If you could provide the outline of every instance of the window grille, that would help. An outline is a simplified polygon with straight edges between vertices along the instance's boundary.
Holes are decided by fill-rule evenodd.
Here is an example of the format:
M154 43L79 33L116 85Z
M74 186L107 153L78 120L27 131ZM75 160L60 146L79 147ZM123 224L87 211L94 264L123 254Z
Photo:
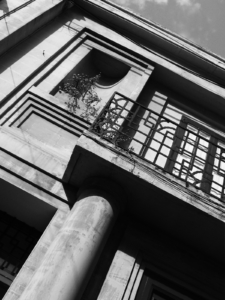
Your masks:
M2 211L0 211L0 281L1 281L9 285L14 278L17 274L29 255L39 239L42 233L22 222Z

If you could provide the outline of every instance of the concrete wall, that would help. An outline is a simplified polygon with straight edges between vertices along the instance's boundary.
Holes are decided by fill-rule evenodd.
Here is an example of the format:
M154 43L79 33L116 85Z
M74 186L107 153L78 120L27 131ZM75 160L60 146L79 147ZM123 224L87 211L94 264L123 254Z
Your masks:
M158 90L154 81L155 67L157 65L189 82L204 89L217 96L218 103L225 94L224 89L195 76L172 62L144 48L127 38L101 24L91 15L84 16L83 12L76 7L62 14L35 33L28 35L58 14L63 5L62 1L44 3L39 0L37 12L36 6L21 10L20 27L11 27L10 35L2 38L3 52L10 48L11 50L1 55L0 60L1 107L0 158L1 163L0 174L1 178L29 194L57 209L57 213L11 287L5 299L18 299L39 267L46 253L66 218L67 213L76 200L75 196L77 189L82 183L86 176L103 175L113 180L120 181L131 197L128 208L145 215L145 220L149 217L148 209L157 206L157 212L151 211L152 217L158 218L161 203L165 204L167 199L161 196L157 199L157 193L181 201L175 220L171 228L175 228L178 212L183 212L183 205L187 205L196 209L194 219L197 225L198 210L204 212L205 224L208 216L224 223L223 207L219 207L218 202L206 197L203 193L191 188L187 189L184 183L175 181L171 176L165 176L152 167L143 164L137 165L133 157L120 156L120 151L108 143L102 143L98 137L92 134L87 134L77 139L90 124L78 116L71 115L66 108L65 99L57 93L57 87L88 56L93 49L103 52L128 66L128 73L111 87L98 86L97 90L102 99L99 108L99 112L115 91L120 93L133 100L137 100L160 112L160 105L152 104L151 100L163 95L163 103L175 94L175 101L180 96L176 89L165 93L163 89ZM127 231L126 236L112 263L112 259L123 231L117 228L100 261L85 293L82 299L92 299L92 292L97 298L106 275L106 279L98 299L134 299L145 268L153 268L157 273L162 267L164 276L171 276L175 281L196 293L208 299L221 299L224 273L206 257L202 257L194 250L188 249L176 240L150 230L144 233L146 229L134 223ZM23 24L24 12L33 9L30 19ZM148 186L156 188L154 194L148 202ZM10 23L16 24L16 20L10 17L10 21L1 26L5 30ZM141 199L142 185L137 183L145 183L145 195ZM21 41L24 37L28 38L17 45L11 43ZM169 212L165 208L164 217ZM184 114L181 107L179 114ZM168 209L173 210L167 202ZM127 181L127 174L131 175ZM191 230L187 235L191 236ZM190 105L192 111L194 106Z
M64 99L58 93L55 98L52 92L59 84L90 53L92 49L102 52L127 65L128 73L113 86L105 87L98 85L97 90L102 100L98 107L99 112L116 90L135 100L137 99L146 83L154 68L131 55L127 55L123 50L115 48L112 42L104 41L100 42L97 36L91 34L80 26L78 21L81 15L75 11L68 11L25 40L5 54L1 56L1 73L0 77L2 98L1 107L2 116L1 123L7 132L2 134L9 139L1 145L8 151L30 163L52 176L62 179L78 137L88 127L89 123L69 114ZM44 189L56 194L66 200L61 183L54 184L54 180L46 180L43 176L43 181L38 180ZM29 169L23 171L23 176L31 181L36 182L36 170L32 176L25 175ZM98 27L97 23L87 20L93 24ZM52 186L47 188L47 182ZM78 116L84 111L78 112ZM59 167L56 168L56 160ZM52 158L54 162L51 165Z
M0 55L5 52L11 48L45 24L60 13L64 5L64 1L60 0L56 0L52 1L46 0L48 1L35 1L26 6L0 20L0 40L1 44ZM22 4L21 1L14 2L13 6L10 0L9 5L5 0L5 6L3 2L1 6L4 6L4 12L10 11L15 8L18 8Z
M53 55L65 44L72 38L69 32L67 27L63 26L59 20L54 20L51 24L47 25L44 29L38 32L34 35L30 37L26 36L26 40L21 43L0 57L1 63L1 77L0 77L2 89L1 90L1 99L3 99L11 92L29 78L30 75L35 72L40 67Z

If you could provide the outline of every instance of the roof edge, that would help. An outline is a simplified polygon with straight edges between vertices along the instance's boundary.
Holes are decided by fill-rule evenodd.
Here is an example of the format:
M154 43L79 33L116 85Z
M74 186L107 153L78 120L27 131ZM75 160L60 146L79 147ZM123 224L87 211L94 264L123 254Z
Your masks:
M216 65L225 70L225 59L220 56L189 40L176 34L156 23L148 20L133 12L114 3L110 0L83 0L81 1L86 2L99 7L103 9L107 8L100 5L100 1L101 2L111 6L139 21L141 23L146 25L144 26L150 26L156 29L157 30L161 31L161 34L164 34L169 35L182 42L194 48L195 49L189 49L192 53L211 63ZM171 40L170 42L180 46L178 42L179 41ZM122 17L114 12L109 10L112 14L119 16L117 17ZM130 22L132 21L127 18L126 17L126 21ZM145 30L147 30L147 28L141 27ZM141 24L137 24L137 26L141 26ZM196 51L192 50L196 49ZM208 57L205 56L207 55ZM216 59L217 61L214 60Z

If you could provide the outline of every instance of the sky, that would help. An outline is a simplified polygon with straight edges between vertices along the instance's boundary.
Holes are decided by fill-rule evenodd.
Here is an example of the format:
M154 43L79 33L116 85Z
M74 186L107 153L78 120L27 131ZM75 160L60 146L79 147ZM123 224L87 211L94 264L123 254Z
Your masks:
M145 18L158 24L180 35L214 53L225 58L225 0L111 0L114 2L140 15Z

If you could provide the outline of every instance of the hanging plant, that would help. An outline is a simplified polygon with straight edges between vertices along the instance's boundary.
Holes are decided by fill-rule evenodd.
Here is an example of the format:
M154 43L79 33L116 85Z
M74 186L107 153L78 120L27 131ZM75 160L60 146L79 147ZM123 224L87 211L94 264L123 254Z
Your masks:
M65 92L68 96L68 100L69 101L65 102L69 111L74 114L77 114L77 109L81 109L81 104L84 111L80 116L89 121L91 117L97 117L97 111L96 106L101 100L97 94L95 90L96 85L100 78L100 74L93 77L89 77L88 75L84 74L73 74L72 78L58 88L60 93Z

